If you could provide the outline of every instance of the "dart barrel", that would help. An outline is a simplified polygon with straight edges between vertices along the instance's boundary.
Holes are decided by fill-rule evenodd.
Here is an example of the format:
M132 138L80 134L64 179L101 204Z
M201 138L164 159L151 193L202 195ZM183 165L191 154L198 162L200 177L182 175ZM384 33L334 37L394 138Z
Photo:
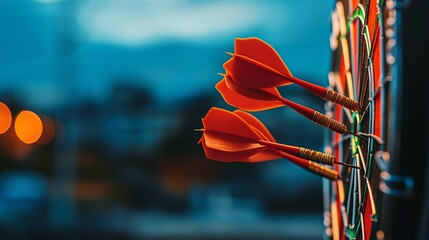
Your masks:
M317 163L310 161L308 163L308 170L318 175L326 178L335 181L339 179L339 173L336 171L327 167L321 165Z
M338 133L343 134L347 132L347 128L346 125L331 118L319 112L315 111L314 112L313 116L311 120L316 123L322 126L332 130Z
M312 161L320 163L332 166L335 162L336 161L335 157L329 154L324 153L317 151L305 148L300 147L299 150L299 157L307 159L311 161Z
M357 111L360 109L360 105L359 104L357 101L347 97L329 89L327 89L326 94L324 98L326 100L335 103L353 111Z

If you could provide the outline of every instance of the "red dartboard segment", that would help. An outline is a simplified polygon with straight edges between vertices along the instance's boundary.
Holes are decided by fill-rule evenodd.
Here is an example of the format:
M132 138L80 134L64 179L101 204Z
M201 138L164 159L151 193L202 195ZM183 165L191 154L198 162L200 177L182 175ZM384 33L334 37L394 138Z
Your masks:
M367 14L368 23L367 21L368 28L370 35L371 39L374 39L376 31L376 27L377 29L379 26L378 22L377 5L376 6L377 1L375 0L370 0L368 4L368 10L366 16Z
M359 0L351 0L348 4L349 8L348 6L348 12L351 13L356 9L357 9L357 8L359 4Z
M347 83L346 76L345 60L344 59L342 55L339 60L338 67L338 74L339 82L343 88L344 93L348 92L347 91L346 84Z
M355 21L351 24L350 33L351 31L350 39L351 37L351 42L352 56L357 56L358 54L359 49L358 45L359 31L358 33L359 25L359 21ZM358 71L357 71L359 64L358 65L358 60L354 57L350 60L352 60L352 73L353 79L357 79L358 75Z
M379 88L383 75L382 70L383 72L382 65L382 53L383 55L382 48L382 43L379 37L380 27L378 27L376 33L375 38L374 40L376 44L373 47L373 56L374 74L374 85L375 89Z
M369 205L370 204L367 204L364 209L363 218L365 223L364 227L364 231L366 239L369 239L369 236L371 236L372 227L373 223L371 215L371 209ZM365 202L368 203L370 202L370 198L368 194L366 196Z

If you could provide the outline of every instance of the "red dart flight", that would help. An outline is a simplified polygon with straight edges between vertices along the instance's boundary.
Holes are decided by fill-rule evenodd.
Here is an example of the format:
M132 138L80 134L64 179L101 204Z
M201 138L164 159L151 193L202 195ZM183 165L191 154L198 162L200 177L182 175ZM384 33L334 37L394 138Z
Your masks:
M235 38L235 52L229 54L233 57L225 63L224 67L237 83L248 88L263 89L286 85L295 83L324 99L335 103L354 111L359 111L360 107L358 102L345 96L339 94L333 91L317 85L304 81L293 76L275 49L261 39L252 37L253 38Z
M241 162L259 162L282 158L286 158L301 167L312 172L333 180L338 180L338 172L302 158L300 157L316 158L316 160L329 164L334 164L335 160L332 156L307 149L307 155L301 148L277 143L266 127L257 119L251 115L240 110L233 112L217 108L211 108L203 120L204 129L198 130L204 132L200 142L202 145L207 157L213 160L228 162L240 161Z
M235 81L231 75L227 74L216 86L217 89L227 103L237 108L249 111L259 111L284 106L288 106L312 121L341 134L349 133L346 126L342 123L330 118L319 112L286 99L282 97L276 87L258 88L251 88L241 85Z

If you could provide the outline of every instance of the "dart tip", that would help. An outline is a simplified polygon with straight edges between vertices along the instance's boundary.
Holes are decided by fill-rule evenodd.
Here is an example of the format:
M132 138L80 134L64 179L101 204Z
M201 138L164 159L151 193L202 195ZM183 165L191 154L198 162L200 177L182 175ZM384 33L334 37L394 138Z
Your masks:
M231 56L234 56L234 53L228 52L224 52L227 54Z
M384 142L384 140L377 136L376 135L367 133L359 132L358 134L361 136L368 138L371 138L375 140L380 144L383 144Z
M336 161L335 164L338 164L352 168L354 168L362 171L362 169L360 167L345 163Z
M219 76L226 77L226 74L222 73L217 73Z
M350 134L356 137L360 137L358 138L365 140L367 139L363 136L359 134L355 133L352 132L347 130L346 133Z
M205 129L194 129L194 131L199 132L205 132Z

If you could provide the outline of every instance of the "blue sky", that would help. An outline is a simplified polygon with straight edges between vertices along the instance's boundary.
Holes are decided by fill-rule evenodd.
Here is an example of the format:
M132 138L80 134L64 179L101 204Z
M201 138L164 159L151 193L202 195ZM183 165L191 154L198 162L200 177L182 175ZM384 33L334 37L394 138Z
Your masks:
M273 45L287 63L294 75L322 85L327 85L327 73L330 61L329 38L330 27L329 18L332 1L282 1L278 0L264 1L208 1L186 0L169 1L113 0L83 0L77 1L55 0L5 0L0 3L0 80L3 90L12 89L26 101L34 105L47 106L67 101L66 97L73 88L73 97L88 98L103 101L117 78L129 79L135 84L144 86L152 91L159 101L168 101L188 96L204 91L215 91L213 86L220 79L215 73L223 71L222 64L228 57L224 52L233 50L233 41L235 37L259 37Z

